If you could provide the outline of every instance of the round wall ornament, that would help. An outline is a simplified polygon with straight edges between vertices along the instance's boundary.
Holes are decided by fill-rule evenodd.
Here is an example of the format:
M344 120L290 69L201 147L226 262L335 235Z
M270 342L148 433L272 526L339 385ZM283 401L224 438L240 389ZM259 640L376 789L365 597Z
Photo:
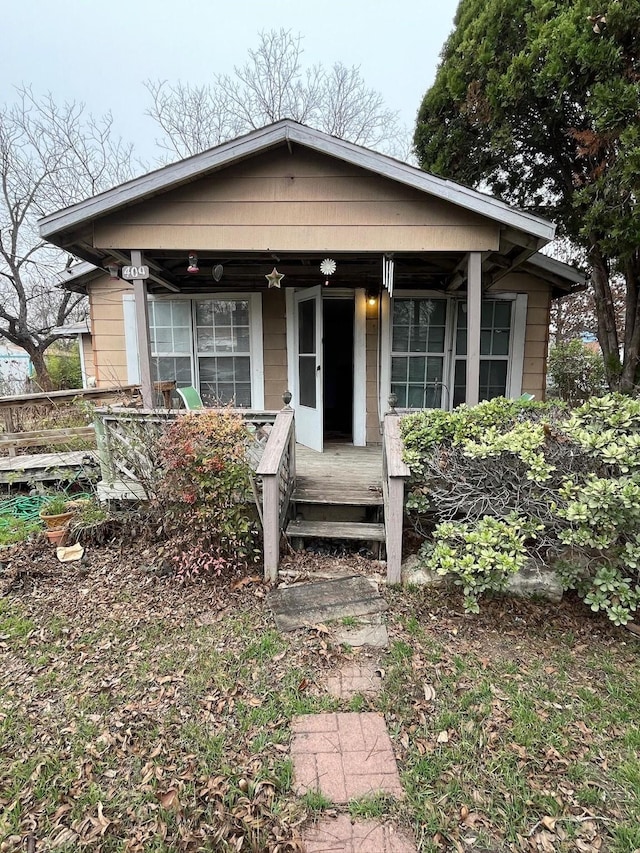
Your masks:
M336 261L331 258L325 258L320 265L320 270L323 275L331 276L336 270L337 266Z

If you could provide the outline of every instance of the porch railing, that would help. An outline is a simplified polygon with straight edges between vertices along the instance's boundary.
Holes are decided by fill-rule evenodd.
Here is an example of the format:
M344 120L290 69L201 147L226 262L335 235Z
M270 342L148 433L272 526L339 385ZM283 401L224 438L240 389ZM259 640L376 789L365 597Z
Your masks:
M392 585L401 583L402 546L403 536L405 482L410 475L410 469L402 459L403 444L399 424L400 418L394 411L384 415L383 430L383 491L387 564L387 582Z
M185 413L184 409L160 409L110 408L95 408L95 425L97 452L101 470L101 481L98 485L98 495L103 499L131 499L146 500L158 473L157 460L153 459L149 451L169 421L174 420ZM275 423L277 412L239 409L230 409L242 416L249 423L258 425ZM190 413L197 416L211 409L201 409Z
M277 581L281 532L285 523L290 500L295 484L295 422L293 409L287 406L277 414L276 418L256 473L262 480L264 556L264 571L266 580Z

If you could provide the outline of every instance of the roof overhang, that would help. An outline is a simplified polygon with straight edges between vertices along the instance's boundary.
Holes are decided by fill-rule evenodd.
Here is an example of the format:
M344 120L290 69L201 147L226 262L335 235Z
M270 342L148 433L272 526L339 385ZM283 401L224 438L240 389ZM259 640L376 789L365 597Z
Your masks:
M491 196L430 174L400 161L300 124L287 118L191 157L148 173L91 198L43 217L39 222L41 236L55 245L73 250L73 233L87 227L93 220L174 189L283 144L290 148L296 144L341 160L498 222L513 233L525 235L532 241L531 252L550 241L555 236L555 225L547 220L510 206Z

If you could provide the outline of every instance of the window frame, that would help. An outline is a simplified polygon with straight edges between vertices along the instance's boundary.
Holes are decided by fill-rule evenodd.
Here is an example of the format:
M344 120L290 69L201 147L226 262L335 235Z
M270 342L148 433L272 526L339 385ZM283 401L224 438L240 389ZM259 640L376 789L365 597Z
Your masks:
M388 400L391 389L391 368L394 300L410 298L419 299L447 299L447 328L445 339L447 348L444 367L445 394L448 398L446 406L442 404L441 409L448 411L453 409L455 365L458 358L455 353L457 312L457 303L468 301L457 294L448 294L441 291L398 289L389 297L388 291L383 291L380 305L381 333L380 352L381 356L379 409L380 415L388 410ZM512 302L510 343L507 358L506 396L510 398L518 398L522 392L528 294L504 291L483 294L483 301L497 301L502 300ZM505 360L504 356L484 356L480 359Z
M250 347L251 411L260 411L264 410L264 372L262 294L258 292L207 292L200 294L148 294L148 302L171 302L186 301L190 303L190 351L192 384L200 391L200 385L195 314L195 303L205 301L241 301L249 303L249 333ZM129 378L136 377L139 384L139 372L138 351L134 296L130 294L123 294L126 352ZM155 356L151 353L151 358L163 356ZM214 357L220 354L210 353ZM233 358L234 353L228 353Z

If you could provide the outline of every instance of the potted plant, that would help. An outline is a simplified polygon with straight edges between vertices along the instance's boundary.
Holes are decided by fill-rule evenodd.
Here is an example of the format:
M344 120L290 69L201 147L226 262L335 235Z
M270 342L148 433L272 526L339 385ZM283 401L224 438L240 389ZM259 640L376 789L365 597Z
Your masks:
M63 544L71 520L75 513L74 507L69 506L70 500L66 494L55 494L48 497L43 504L39 513L46 526L46 534L49 541L57 545Z

